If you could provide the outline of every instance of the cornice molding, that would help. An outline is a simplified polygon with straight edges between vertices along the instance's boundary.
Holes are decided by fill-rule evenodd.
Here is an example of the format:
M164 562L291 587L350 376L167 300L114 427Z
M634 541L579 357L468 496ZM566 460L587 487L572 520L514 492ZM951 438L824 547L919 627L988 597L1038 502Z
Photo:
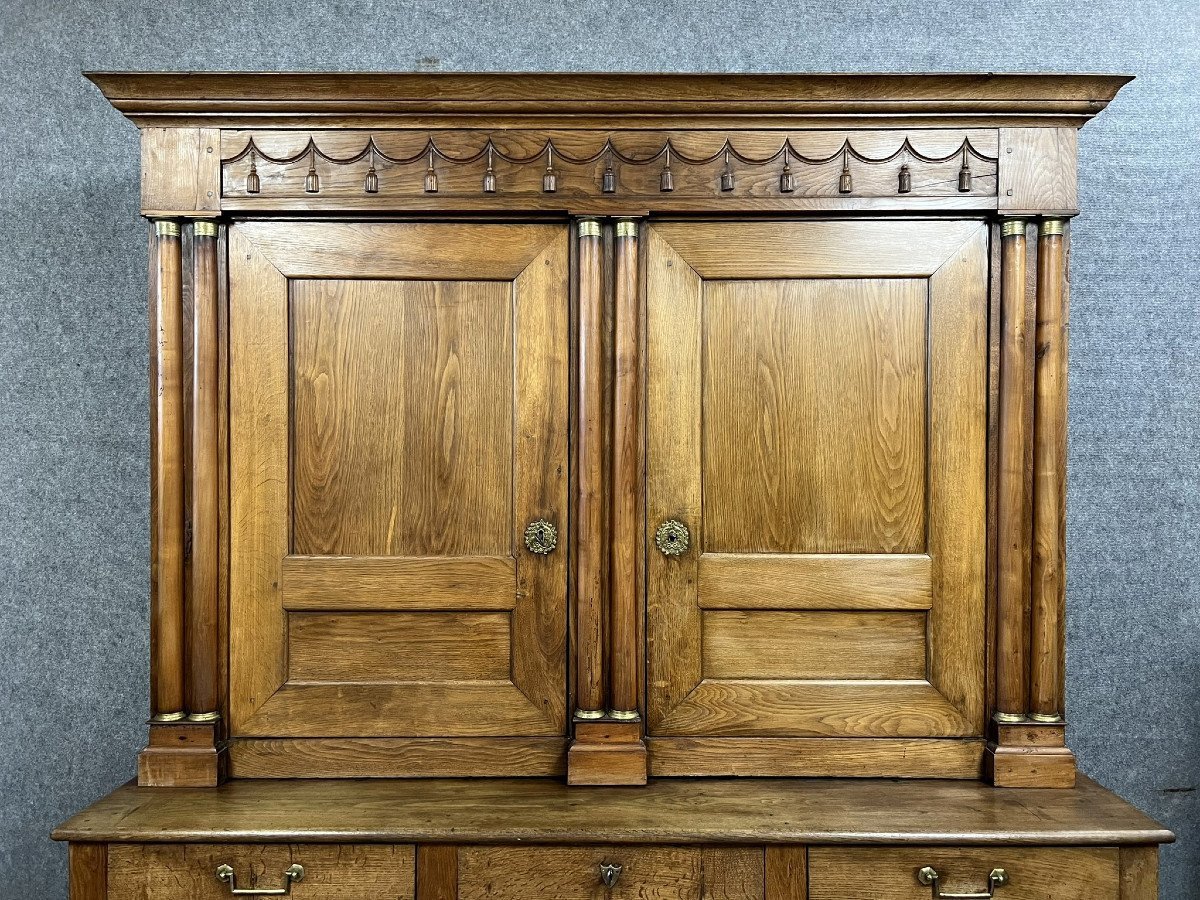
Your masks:
M366 127L550 127L659 128L684 116L692 127L858 127L1080 126L1106 106L1131 76L1088 74L650 74L249 73L94 73L87 74L115 107L140 126L301 127L315 124Z

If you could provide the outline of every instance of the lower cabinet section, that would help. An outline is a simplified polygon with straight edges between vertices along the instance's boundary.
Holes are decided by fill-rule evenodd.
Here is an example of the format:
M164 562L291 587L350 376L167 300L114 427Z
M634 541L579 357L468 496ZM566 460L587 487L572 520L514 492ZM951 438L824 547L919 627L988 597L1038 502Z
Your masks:
M113 844L72 844L71 900L217 900L234 896L288 896L304 900L705 900L984 900L1155 900L1157 895L1155 847L943 847L939 846L665 845L622 844L568 845L329 844Z
M108 900L217 900L256 891L260 896L285 895L308 900L412 900L414 892L415 851L413 845L221 844L185 845L157 844L112 844L108 856Z
M1002 847L977 848L915 847L892 848L812 847L809 851L809 900L926 900L930 898L992 898L1006 900L1118 900L1120 888L1120 863L1117 849L1034 848Z
M689 847L620 845L579 847L465 847L457 849L458 900L659 900L762 900L764 893L764 850L759 847Z

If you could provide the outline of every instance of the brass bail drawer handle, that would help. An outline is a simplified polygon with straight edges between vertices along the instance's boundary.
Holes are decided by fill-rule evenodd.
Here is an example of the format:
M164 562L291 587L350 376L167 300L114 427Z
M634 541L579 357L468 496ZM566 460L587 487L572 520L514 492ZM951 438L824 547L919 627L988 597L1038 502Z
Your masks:
M931 886L931 895L934 900L991 900L995 895L996 889L1009 883L1009 876L1004 868L994 868L988 875L988 890L984 892L960 893L943 893L938 885L939 873L932 867L926 866L917 871L917 878L920 884Z
M540 555L546 555L553 551L557 545L557 529L553 524L544 519L538 519L529 523L524 532L524 541L527 549L532 553Z
M607 889L611 889L615 886L624 868L619 864L602 863L599 867L601 880Z
M236 876L232 867L226 864L221 864L216 870L216 876L220 882L228 883L231 894L237 896L290 896L293 883L302 881L304 876L304 868L299 864L293 864L284 871L285 887L270 889L241 889L236 886Z

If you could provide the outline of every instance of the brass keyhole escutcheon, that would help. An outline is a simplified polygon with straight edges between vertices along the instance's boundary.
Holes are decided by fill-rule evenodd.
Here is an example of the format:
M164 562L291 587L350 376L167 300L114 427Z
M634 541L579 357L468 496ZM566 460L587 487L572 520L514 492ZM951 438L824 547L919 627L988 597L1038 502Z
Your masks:
M601 863L600 870L601 880L605 887L610 889L615 886L624 868L619 864Z
M678 557L688 550L690 543L690 534L686 524L674 519L668 519L661 524L655 533L655 544L662 553L669 557Z
M557 545L557 530L554 525L543 519L539 519L530 523L526 528L524 534L525 545L530 552L540 555L546 555L553 551Z

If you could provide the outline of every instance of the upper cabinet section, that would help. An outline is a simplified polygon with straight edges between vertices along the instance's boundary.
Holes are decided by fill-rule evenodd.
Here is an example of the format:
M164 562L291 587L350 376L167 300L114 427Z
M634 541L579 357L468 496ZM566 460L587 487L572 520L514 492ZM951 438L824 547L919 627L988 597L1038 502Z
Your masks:
M1075 130L1108 104L1129 77L1112 75L771 75L168 74L91 74L109 101L143 129L142 209L146 215L218 215L223 212L468 211L509 210L635 214L644 212L997 211L1008 214L1074 215L1078 206L1075 184Z

